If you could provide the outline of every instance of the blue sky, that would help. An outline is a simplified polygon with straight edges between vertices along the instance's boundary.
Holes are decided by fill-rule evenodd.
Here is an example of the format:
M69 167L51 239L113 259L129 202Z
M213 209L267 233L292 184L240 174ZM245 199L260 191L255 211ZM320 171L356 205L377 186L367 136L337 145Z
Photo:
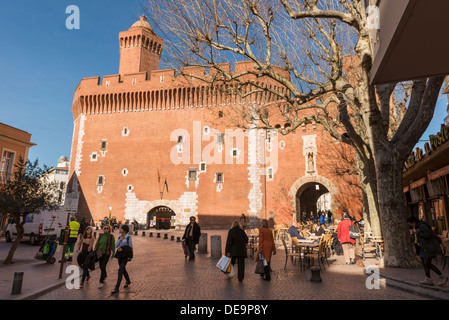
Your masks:
M73 127L73 120L71 109L75 89L83 77L117 74L119 66L119 54L118 33L128 29L140 17L142 0L130 0L126 1L110 0L81 1L77 0L0 1L0 26L2 33L0 56L0 122L26 131L32 134L31 140L38 145L30 149L29 159L34 160L38 157L40 165L55 166L60 155L70 156ZM66 29L66 19L71 15L66 13L66 8L70 5L77 5L80 10L80 30L70 30Z
M0 1L0 26L2 33L0 56L0 122L22 129L32 134L32 141L38 145L30 149L29 160L39 159L40 165L55 166L60 155L70 156L73 128L73 120L71 109L74 92L81 79L85 77L118 74L119 62L118 33L127 29L142 15L142 0L98 0L92 1L39 0ZM422 139L428 139L428 135L439 131L440 125L447 114L446 110L447 96L442 96L438 103L434 119ZM65 10L70 5L79 6L81 22L79 30L67 30L65 21L69 16Z

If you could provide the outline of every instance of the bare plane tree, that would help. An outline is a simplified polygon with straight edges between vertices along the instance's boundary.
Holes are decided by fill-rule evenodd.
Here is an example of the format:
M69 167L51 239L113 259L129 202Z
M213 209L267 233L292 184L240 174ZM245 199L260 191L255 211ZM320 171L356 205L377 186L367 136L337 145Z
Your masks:
M213 85L220 83L225 91L248 101L257 94L273 98L262 105L252 106L248 104L234 112L234 122L242 127L255 127L276 128L283 134L288 134L306 123L313 122L320 124L336 139L354 148L361 174L361 183L365 193L370 197L369 210L372 219L378 218L385 245L385 265L395 267L413 266L417 262L411 246L406 221L407 212L403 202L402 175L405 160L431 121L444 77L433 77L405 83L394 83L375 86L370 84L369 75L373 62L365 4L364 0L150 0L147 11L155 29L165 40L164 49L165 63L181 71L188 66L204 67L209 73L190 75ZM249 60L254 68L232 72L223 64ZM289 126L275 126L281 118Z

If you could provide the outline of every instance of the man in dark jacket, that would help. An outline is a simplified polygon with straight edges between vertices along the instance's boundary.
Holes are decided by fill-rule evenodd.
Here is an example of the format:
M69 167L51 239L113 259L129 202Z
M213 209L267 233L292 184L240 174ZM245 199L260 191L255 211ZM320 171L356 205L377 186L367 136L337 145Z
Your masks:
M245 270L245 263L244 259L247 258L247 253L246 246L248 242L248 237L247 235L238 221L234 221L232 226L228 233L226 244L225 253L228 257L231 257L231 263L234 267L236 260L238 264L238 279L241 283L243 281Z
M191 218L190 216L190 222L186 227L185 232L182 239L185 239L187 245L189 249L189 261L195 259L194 250L195 250L195 246L199 243L199 239L201 235L201 231L200 226L196 223L196 219L193 215Z
M425 281L420 281L420 284L429 285L433 286L433 283L430 274L431 270L435 272L439 277L440 282L437 285L442 286L447 282L448 278L443 276L440 270L436 266L432 264L432 259L436 256L441 253L441 247L438 239L435 235L431 229L429 225L424 222L413 216L406 220L407 221L413 233L415 243L418 247L417 253L421 258L425 273L426 277Z

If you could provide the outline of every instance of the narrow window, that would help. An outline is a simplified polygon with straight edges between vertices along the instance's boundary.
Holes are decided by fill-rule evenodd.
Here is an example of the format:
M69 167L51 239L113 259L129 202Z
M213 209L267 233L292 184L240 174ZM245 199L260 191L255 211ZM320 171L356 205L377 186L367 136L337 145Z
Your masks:
M107 140L103 140L101 141L100 150L102 151L106 151L107 149Z
M223 183L224 179L223 178L223 173L221 172L217 172L216 175L216 183Z
M232 152L233 157L237 157L238 155L238 149L233 149Z
M224 134L222 133L218 133L217 136L217 143L219 144L223 144L224 142Z
M270 167L269 166L267 174L268 178L269 179L273 179L273 169L274 168Z
M97 182L97 186L103 186L104 184L104 176L100 175L99 177L98 175Z
M219 111L218 116L219 118L223 118L223 111Z
M177 139L177 143L179 144L183 143L183 136L181 135L179 135Z
M200 165L200 171L204 172L205 170L206 172L206 162L201 162Z
M190 167L188 176L189 180L196 180L197 178L197 172L196 168L191 168Z

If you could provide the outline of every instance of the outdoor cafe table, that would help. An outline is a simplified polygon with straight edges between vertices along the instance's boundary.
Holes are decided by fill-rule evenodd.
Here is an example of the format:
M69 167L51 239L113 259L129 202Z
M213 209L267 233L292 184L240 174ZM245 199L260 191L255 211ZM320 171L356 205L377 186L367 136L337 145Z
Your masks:
M312 249L317 248L319 248L320 244L310 240L303 240L302 243L299 239L299 242L293 245L298 251L300 253L301 261L303 257L303 251L308 252ZM301 264L301 269L302 267L302 262Z

